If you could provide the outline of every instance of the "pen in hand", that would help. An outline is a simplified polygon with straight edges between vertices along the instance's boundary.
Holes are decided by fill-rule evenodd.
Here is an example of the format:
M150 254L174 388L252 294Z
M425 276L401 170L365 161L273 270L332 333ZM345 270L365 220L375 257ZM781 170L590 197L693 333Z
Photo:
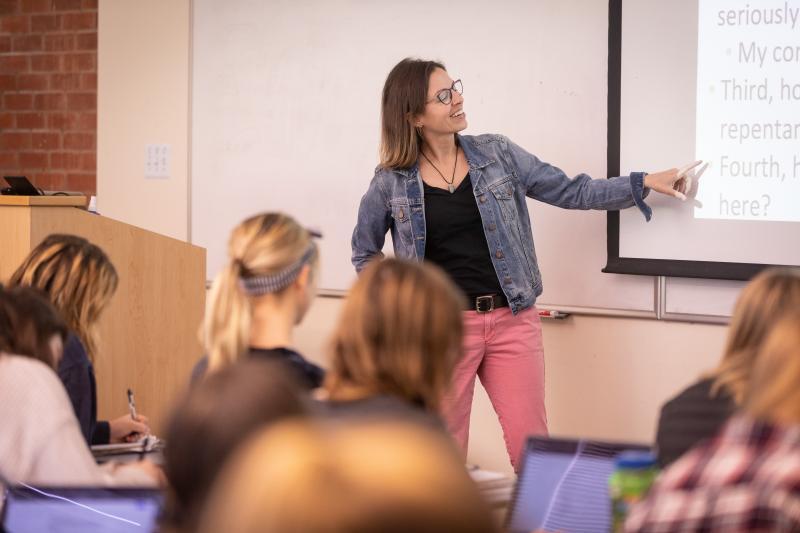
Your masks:
M138 420L136 412L134 397L132 389L128 388L127 393L128 404L131 417L134 420Z

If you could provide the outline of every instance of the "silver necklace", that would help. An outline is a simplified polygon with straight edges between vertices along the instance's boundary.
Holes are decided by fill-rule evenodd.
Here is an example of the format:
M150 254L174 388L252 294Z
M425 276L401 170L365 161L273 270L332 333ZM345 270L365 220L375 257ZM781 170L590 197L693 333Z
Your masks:
M428 163L432 166L445 182L448 186L448 190L451 194L455 192L454 181L458 158L458 148L457 146L455 161L452 176L449 182L442 173L432 162L425 154L424 151L420 150L421 155L425 158Z

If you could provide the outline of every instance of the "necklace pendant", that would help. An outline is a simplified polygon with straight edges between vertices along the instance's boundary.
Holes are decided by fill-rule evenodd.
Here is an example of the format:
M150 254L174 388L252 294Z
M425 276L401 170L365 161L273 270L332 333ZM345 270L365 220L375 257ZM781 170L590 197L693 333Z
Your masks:
M451 194L455 192L455 188L454 188L453 184L448 184L448 189Z

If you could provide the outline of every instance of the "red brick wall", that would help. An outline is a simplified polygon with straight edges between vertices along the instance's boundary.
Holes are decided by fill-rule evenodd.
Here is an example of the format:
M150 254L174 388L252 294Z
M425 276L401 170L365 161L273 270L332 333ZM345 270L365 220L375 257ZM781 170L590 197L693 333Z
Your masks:
M94 194L96 189L97 65L97 0L0 0L0 175L26 175L38 187L50 190L74 190Z

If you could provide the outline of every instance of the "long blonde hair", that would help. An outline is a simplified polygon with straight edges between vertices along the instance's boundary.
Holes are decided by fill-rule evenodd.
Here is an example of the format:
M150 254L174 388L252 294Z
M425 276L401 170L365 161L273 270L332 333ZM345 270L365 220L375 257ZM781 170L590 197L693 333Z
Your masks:
M384 168L408 168L417 162L422 144L422 138L412 123L413 117L424 112L426 104L430 75L437 68L446 70L441 62L409 58L405 58L392 69L385 82L382 95L381 124L380 166Z
M259 433L229 462L215 487L200 529L204 532L226 531L232 533L285 533L289 532L364 533L490 533L496 530L489 510L469 476L459 455L443 435L421 427L389 422L322 426L299 422L284 422Z
M793 309L800 308L800 269L792 268L772 268L761 272L743 289L735 307L722 360L712 375L713 379L712 394L716 394L723 389L732 396L736 404L741 404L756 357L772 325L782 316Z
M216 369L232 363L245 353L249 345L252 314L252 297L248 295L243 285L247 280L263 276L278 275L295 265L308 253L313 273L318 261L317 249L309 232L288 215L277 213L266 213L253 216L243 221L233 230L228 243L228 262L213 283L204 322L204 341L209 360L209 368ZM281 294L283 290L273 293Z
M463 299L455 286L437 266L394 259L372 262L362 273L348 295L332 340L332 364L325 385L332 399L352 399L350 395L363 396L389 394L419 405L431 411L436 411L450 382L451 374L461 348Z
M745 401L745 411L752 416L767 421L780 424L800 424L800 360L800 307L781 319L769 333L758 356L748 388Z
M32 286L44 292L62 316L70 330L75 333L84 345L88 356L92 361L97 354L99 341L97 332L98 320L118 287L118 276L115 268L103 250L82 237L60 234L51 234L35 247L9 280L9 285Z

